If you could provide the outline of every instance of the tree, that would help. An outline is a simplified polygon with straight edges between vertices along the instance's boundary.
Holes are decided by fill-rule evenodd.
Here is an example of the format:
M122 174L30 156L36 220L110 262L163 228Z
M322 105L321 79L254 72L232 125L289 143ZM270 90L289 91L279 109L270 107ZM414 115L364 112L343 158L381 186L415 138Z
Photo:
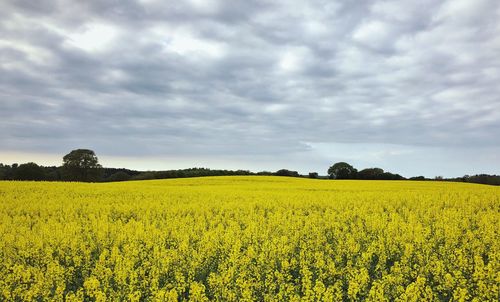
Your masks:
M292 171L285 169L281 169L275 172L276 177L277 176L285 176L294 177L298 177L300 176L298 172L296 171Z
M18 180L32 180L37 181L44 180L45 177L43 168L36 164L37 163L30 162L28 163L22 164L18 166L15 170L13 177L13 179Z
M340 162L336 163L328 169L327 173L329 174L331 179L350 179L355 178L355 177L357 173L357 169L345 162Z
M68 154L63 157L63 176L65 180L75 181L94 182L100 180L102 173L102 166L98 163L98 159L94 152L94 151L86 149L78 149L72 151Z
M9 172L10 174L10 169L11 169L9 165L5 165L1 163L0 164L0 180L5 180L7 179Z
M404 180L406 179L402 176L398 174L394 174L389 172L385 172L380 175L379 175L377 179L388 180Z
M63 178L61 177L62 171L62 167L50 166L52 167L44 167L45 173L45 180L52 181L59 181Z
M315 179L319 177L318 173L316 172L310 172L309 174L309 178L311 178Z
M267 171L259 171L261 172L257 172L256 175L271 176L273 175L273 172Z
M125 181L130 180L131 176L123 171L119 171L111 175L107 178L106 177L106 181L114 182L121 181Z
M380 168L368 168L362 170L357 173L357 178L361 179L372 180L378 179L382 179L382 175L384 174L384 170Z

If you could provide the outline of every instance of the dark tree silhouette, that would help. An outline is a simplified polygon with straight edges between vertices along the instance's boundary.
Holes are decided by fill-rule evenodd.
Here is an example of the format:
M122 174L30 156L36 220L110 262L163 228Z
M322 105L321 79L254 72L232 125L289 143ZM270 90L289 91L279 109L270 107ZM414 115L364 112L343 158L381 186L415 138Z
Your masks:
M315 179L319 177L318 173L316 172L310 172L309 174L309 178L313 178Z
M335 179L351 179L356 177L357 171L354 167L349 164L345 162L338 162L329 168L327 172L330 176L330 178Z
M13 175L13 179L18 180L31 180L35 181L44 180L45 176L43 168L35 163L31 162L23 164L22 164L17 167Z
M115 173L106 178L105 181L114 182L121 181L125 181L130 180L131 176L123 171L119 171Z
M372 179L381 179L383 174L384 174L384 170L380 168L369 168L361 170L357 173L357 177L360 179L364 179L368 180Z
M275 172L276 177L277 176L283 176L298 177L300 176L298 172L297 171L293 171L285 169L281 169Z
M102 175L102 166L98 163L98 159L94 152L94 151L86 149L78 149L72 151L68 154L63 157L63 164L62 168L63 172L63 178L66 180L74 181L95 182L100 180Z

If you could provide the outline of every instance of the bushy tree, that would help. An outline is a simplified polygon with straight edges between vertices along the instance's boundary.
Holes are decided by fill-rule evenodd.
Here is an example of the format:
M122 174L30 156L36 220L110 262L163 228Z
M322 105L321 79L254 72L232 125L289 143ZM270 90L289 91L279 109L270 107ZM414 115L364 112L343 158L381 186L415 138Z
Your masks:
M357 178L361 179L372 180L377 179L381 179L381 177L384 173L384 170L380 168L368 168L362 170L357 173Z
M18 180L33 180L35 181L44 180L45 176L43 168L35 163L31 162L23 164L22 164L17 167L13 175L13 179Z
M273 172L267 171L259 171L261 172L257 172L256 175L268 176L272 176L273 174Z
M0 180L4 180L8 179L8 174L10 173L11 167L9 165L5 165L1 163L0 164Z
M62 168L60 167L53 166L49 167L44 167L45 176L45 180L50 181L59 181L63 178L61 178Z
M333 165L329 168L327 172L330 176L330 178L335 179L352 179L356 177L357 171L354 167L349 164L345 162L338 162Z
M63 164L62 168L63 172L63 178L66 180L74 181L95 182L100 180L102 175L102 166L98 163L98 159L94 151L86 149L78 149L72 151L68 154L63 157Z
M280 169L274 174L277 176L283 176L298 177L300 176L298 172L296 171L292 171L285 169Z
M404 180L407 179L398 174L394 174L389 172L385 172L381 174L378 179L387 180Z
M121 181L125 181L130 180L131 176L123 171L119 171L111 175L107 178L106 177L106 181L114 182Z

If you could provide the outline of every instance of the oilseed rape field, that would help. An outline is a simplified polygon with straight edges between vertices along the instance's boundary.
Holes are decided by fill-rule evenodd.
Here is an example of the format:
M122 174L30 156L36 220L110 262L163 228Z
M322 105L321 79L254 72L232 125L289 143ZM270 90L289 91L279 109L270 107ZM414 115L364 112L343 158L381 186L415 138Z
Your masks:
M372 301L499 301L500 267L500 187L458 183L397 181L333 181L277 177L240 176L89 184L85 183L0 182L0 301Z

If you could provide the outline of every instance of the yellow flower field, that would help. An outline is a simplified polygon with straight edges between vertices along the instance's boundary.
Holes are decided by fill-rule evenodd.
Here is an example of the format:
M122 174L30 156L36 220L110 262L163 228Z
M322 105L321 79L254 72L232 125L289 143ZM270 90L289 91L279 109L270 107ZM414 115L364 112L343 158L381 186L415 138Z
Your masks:
M0 182L0 301L7 301L259 301L449 301L498 301L500 288L500 188L461 183L395 181L336 181L250 176L246 177L221 177L91 184L78 183Z

